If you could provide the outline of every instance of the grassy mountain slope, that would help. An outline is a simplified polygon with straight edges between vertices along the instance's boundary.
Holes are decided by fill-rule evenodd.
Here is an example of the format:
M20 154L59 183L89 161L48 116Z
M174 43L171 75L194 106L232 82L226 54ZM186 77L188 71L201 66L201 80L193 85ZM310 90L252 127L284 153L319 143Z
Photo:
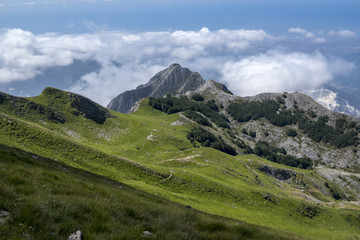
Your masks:
M357 206L350 202L338 201L333 198L333 192L343 195L346 189L319 176L315 170L303 170L274 163L253 155L231 156L214 149L202 147L195 148L185 136L196 124L177 113L168 115L152 108L145 101L135 113L129 115L107 111L96 105L99 111L106 119L102 124L86 117L87 110L80 111L72 104L74 96L68 93L47 88L39 97L25 99L63 115L63 122L46 119L43 114L25 106L26 114L20 114L11 110L7 101L3 101L0 107L2 113L0 119L0 143L11 146L79 168L122 182L136 188L206 212L276 229L315 239L351 239L360 234L360 219ZM49 90L57 93L48 94ZM96 112L95 108L90 108Z
M295 237L290 234L282 233L266 228L256 226L225 218L206 214L146 193L120 183L64 164L60 162L38 156L21 150L0 145L0 211L6 211L10 213L6 222L0 225L0 239L66 239L71 232L81 229L84 234L85 239L149 239L143 232L149 230L151 239L219 239L224 237L228 239L286 239Z

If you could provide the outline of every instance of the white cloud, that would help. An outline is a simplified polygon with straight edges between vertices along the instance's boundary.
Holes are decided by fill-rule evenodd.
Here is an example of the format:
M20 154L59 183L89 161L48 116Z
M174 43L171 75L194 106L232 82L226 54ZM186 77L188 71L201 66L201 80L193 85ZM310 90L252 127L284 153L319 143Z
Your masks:
M0 34L0 83L8 83L14 81L23 81L34 78L50 67L65 66L72 64L76 60L95 60L101 64L101 71L87 74L74 86L70 90L76 91L106 105L110 99L121 92L146 81L155 73L154 69L159 70L174 62L178 62L190 67L190 62L202 62L197 60L203 58L215 58L220 55L232 55L247 48L254 42L260 42L271 38L263 30L227 30L211 31L205 27L199 31L149 32L132 34L115 31L108 31L90 34L64 35L53 33L37 35L21 29L11 29L4 31ZM202 70L207 68L211 70L214 66L191 65L195 68Z
M5 83L13 81L19 81L31 79L41 73L43 69L55 66L65 66L70 64L76 59L83 60L90 59L93 53L98 50L102 43L94 35L82 35L78 36L49 34L36 36L30 32L19 29L10 29L0 35L0 83Z
M317 43L323 43L327 40L325 38L316 36L315 34L306 30L301 28L296 28L292 27L287 31L290 33L300 34L306 38L311 39L312 39L312 42Z
M309 32L307 31L306 30L301 28L296 28L292 27L287 31L291 33L297 33L306 34Z
M322 43L326 42L326 39L322 37L317 37L312 41L315 43Z
M164 66L156 65L150 66L146 64L137 65L133 65L129 64L121 68L118 68L114 66L108 66L104 68L98 73L90 73L84 76L73 86L69 90L89 97L93 100L98 102L104 105L108 104L111 99L119 94L123 91L129 89L133 89L139 85L144 83L144 78L147 81L158 72L162 70L168 66Z
M315 88L333 79L334 75L339 74L345 74L354 69L354 65L345 61L336 58L328 60L321 54L317 52L313 54L308 54L296 52L290 53L286 53L279 51L270 51L266 53L245 58L239 61L230 61L226 63L222 71L222 81L227 83L230 89L236 93L243 96L254 95L263 92L278 92L291 91L311 88Z
M84 95L105 106L112 98L124 91L134 88L140 84L146 83L154 74L176 62L202 74L205 78L209 77L226 82L229 86L242 94L258 93L262 91L281 91L320 84L332 79L335 74L349 72L352 68L347 62L336 59L328 59L319 53L312 54L271 51L267 51L278 47L277 38L269 35L264 30L229 30L225 29L214 31L204 28L198 31L177 31L130 33L115 31L101 31L90 34L64 34L50 33L37 35L21 29L10 29L0 32L0 85L16 81L25 81L36 77L49 68L54 67L68 66L77 60L95 60L101 65L100 69L82 76L79 80L67 89ZM323 42L326 40L316 36L312 37L307 30L292 27L289 32L303 35L301 42L305 40L309 42ZM245 87L250 90L244 92Z
M346 38L351 37L355 37L357 33L352 31L346 30L341 30L339 31L330 31L327 33L331 36L336 36Z

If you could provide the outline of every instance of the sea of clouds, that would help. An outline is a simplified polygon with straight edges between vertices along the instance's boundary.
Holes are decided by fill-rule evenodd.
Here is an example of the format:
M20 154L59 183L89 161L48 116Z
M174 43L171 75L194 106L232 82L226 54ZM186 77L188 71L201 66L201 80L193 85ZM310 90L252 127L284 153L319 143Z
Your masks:
M42 74L46 70L55 67L62 67L71 65L76 61L97 61L101 67L84 75L66 89L84 95L103 105L107 105L112 98L124 91L135 88L137 85L145 83L155 74L175 62L200 73L206 78L210 77L225 84L235 93L239 95L252 95L263 92L280 92L314 88L331 81L338 75L346 75L359 66L336 56L331 56L316 49L330 41L341 41L358 38L358 33L347 30L335 31L324 33L313 33L300 28L291 28L283 36L273 36L262 30L224 30L211 31L205 27L198 31L173 31L132 33L117 31L102 31L85 34L63 34L55 33L37 34L21 29L5 29L0 32L0 84L8 85L13 82L28 81ZM292 40L297 42L312 44L314 50L308 51L303 51L282 46L281 43Z

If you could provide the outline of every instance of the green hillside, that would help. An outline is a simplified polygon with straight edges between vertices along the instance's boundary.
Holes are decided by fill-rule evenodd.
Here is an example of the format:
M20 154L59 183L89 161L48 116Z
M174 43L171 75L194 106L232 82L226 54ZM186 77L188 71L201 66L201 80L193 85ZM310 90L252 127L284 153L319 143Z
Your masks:
M198 124L184 117L180 113L166 114L148 105L148 100L144 101L135 113L125 114L110 111L80 96L54 89L48 88L38 97L30 98L0 97L0 143L27 152L47 158L115 180L148 193L143 195L151 194L160 199L166 199L183 204L204 212L271 228L273 233L281 234L288 233L315 239L356 239L360 234L360 221L359 208L350 202L341 200L345 194L351 196L347 189L325 179L317 174L316 170L306 170L278 164L253 155L243 155L233 156L209 147L202 147L198 141L190 142L186 135ZM229 238L236 238L232 226L233 220L221 219L229 231ZM215 127L203 127L226 142L230 141ZM160 200L169 207L165 214L171 214L171 204L166 200ZM140 202L147 202L146 198L142 199L137 196ZM164 238L169 238L170 231L164 234ZM215 231L214 238L222 236ZM192 235L179 237L193 239ZM187 231L197 234L194 228ZM118 196L109 194L110 198L114 199ZM89 225L84 231L85 235L87 230L91 232ZM95 189L103 189L101 184ZM260 239L253 235L249 238ZM140 228L140 232L147 229ZM61 172L62 176L68 173ZM96 194L94 189L91 194ZM112 229L113 225L106 228Z
M290 234L278 232L274 230L204 213L144 192L104 177L87 172L50 159L44 158L21 150L0 145L0 211L5 211L11 213L4 224L0 224L0 239L67 239L70 233L81 229L86 239L219 239L224 237L228 239L286 239L294 237ZM143 234L147 230L151 235Z

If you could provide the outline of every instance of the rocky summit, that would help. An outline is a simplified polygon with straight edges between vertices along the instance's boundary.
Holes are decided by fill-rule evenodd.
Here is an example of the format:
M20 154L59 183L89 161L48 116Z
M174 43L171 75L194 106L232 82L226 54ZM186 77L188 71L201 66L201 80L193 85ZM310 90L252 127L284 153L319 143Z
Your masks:
M199 73L190 71L188 68L184 68L177 64L172 64L170 67L158 73L147 83L139 86L135 89L122 93L110 101L107 107L109 109L124 113L129 113L132 107L136 102L142 98L151 97L162 97L167 94L176 95L180 94L184 94L188 91L192 91L195 90L204 84L205 82Z

